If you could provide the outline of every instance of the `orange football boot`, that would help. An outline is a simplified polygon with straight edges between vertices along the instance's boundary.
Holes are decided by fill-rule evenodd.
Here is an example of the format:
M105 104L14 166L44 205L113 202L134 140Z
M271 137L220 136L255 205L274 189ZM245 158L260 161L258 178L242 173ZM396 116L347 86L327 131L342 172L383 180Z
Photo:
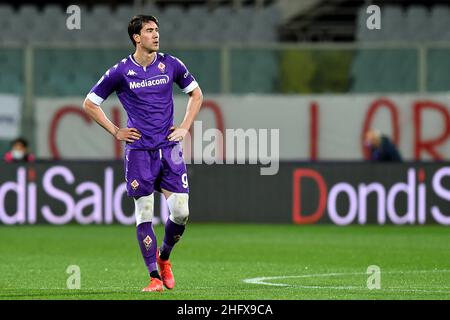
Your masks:
M159 271L164 285L167 289L173 289L175 282L171 267L171 264L169 260L161 260L159 256L159 250L158 248L157 257L157 263L159 267Z
M163 283L160 279L156 278L151 278L149 285L143 289L141 290L144 292L162 292L163 290Z

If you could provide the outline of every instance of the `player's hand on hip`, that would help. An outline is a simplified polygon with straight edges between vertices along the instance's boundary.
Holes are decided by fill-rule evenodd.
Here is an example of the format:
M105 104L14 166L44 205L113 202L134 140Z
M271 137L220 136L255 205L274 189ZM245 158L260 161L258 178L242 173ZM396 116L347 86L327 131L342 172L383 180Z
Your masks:
M183 128L179 127L172 126L170 129L172 132L169 134L168 139L170 141L181 141L184 139L188 132L188 130Z
M117 140L122 141L130 142L130 143L140 139L141 138L141 134L140 133L137 129L133 128L121 128L117 130L114 136L115 136Z

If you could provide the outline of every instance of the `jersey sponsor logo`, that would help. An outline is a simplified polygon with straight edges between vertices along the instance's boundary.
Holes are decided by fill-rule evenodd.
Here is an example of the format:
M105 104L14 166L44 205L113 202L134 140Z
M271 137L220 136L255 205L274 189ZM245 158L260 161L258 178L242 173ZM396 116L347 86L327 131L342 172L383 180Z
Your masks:
M143 241L143 243L147 251L149 250L152 243L152 240L150 236L148 234Z
M158 69L162 72L160 73L164 73L165 69L165 65L161 62L158 64Z
M169 77L166 75L159 75L154 77L137 82L134 81L129 83L130 89L142 88L155 86L160 85L168 84L169 82Z
M127 74L127 76L133 76L138 74L134 71L134 70L130 69Z
M188 71L182 76L186 79L188 77L189 73Z

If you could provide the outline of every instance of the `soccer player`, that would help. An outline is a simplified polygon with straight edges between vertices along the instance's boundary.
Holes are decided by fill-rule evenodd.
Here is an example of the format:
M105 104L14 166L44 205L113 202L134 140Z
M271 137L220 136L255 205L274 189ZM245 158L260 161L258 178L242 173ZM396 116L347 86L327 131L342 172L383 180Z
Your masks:
M84 101L84 108L88 115L118 140L126 142L125 155L125 176L127 187L127 195L134 198L138 243L150 276L150 283L142 291L162 291L164 286L169 289L173 288L175 283L169 258L171 251L183 234L189 216L188 199L188 182L186 166L182 157L182 151L180 143L188 132L201 106L203 98L201 89L193 76L179 59L167 54L159 53L159 23L156 17L148 15L139 15L132 18L128 26L128 33L136 51L109 69L91 90ZM157 249L157 241L152 225L155 190L163 193L167 201L170 212L169 218L165 225L165 235L161 246ZM119 128L110 121L99 106L114 90L128 115L128 123L126 128ZM177 84L189 96L185 116L179 127L173 126L173 83Z

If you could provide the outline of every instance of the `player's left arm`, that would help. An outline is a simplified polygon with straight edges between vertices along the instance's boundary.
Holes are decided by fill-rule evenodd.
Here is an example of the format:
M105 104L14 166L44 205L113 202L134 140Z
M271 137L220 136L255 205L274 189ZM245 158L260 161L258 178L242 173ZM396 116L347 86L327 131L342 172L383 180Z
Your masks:
M172 127L171 129L172 131L168 138L170 141L178 141L183 140L190 128L201 107L203 100L203 95L200 87L198 85L194 90L188 93L189 97L188 101L185 115L183 120L181 124L177 127Z
M167 138L171 141L180 141L184 139L201 107L203 99L203 95L200 87L193 76L181 60L173 57L173 62L175 67L174 80L177 84L182 90L184 92L189 95L189 98L184 119L178 127L175 126L171 128L171 132Z

